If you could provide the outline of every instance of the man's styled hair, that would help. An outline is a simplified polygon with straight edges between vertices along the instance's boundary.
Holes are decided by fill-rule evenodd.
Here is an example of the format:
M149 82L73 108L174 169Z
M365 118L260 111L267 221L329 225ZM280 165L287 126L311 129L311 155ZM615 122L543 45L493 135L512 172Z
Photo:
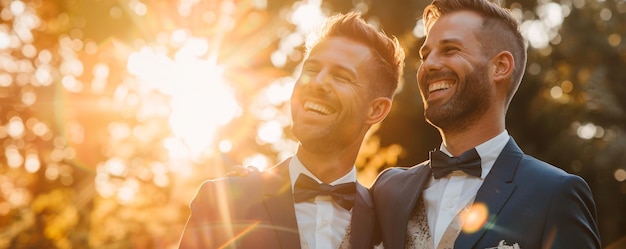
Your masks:
M458 11L463 10L473 11L479 14L483 17L483 21L481 29L476 34L478 40L482 43L485 55L491 57L502 51L507 51L511 52L514 58L515 66L509 88L506 104L507 108L509 104L520 84L524 74L527 59L526 42L519 29L519 24L512 14L510 10L499 6L486 0L435 0L424 9L423 15L425 26L426 36L434 23L441 16Z
M332 37L344 37L369 47L374 57L374 62L370 67L370 78L376 87L373 93L379 96L384 96L393 99L395 93L398 88L403 72L405 54L396 37L389 37L383 32L366 23L358 12L350 12L345 14L339 14L329 17L325 24L321 28L318 33L313 33L308 38L306 44L306 59L314 46L323 40Z

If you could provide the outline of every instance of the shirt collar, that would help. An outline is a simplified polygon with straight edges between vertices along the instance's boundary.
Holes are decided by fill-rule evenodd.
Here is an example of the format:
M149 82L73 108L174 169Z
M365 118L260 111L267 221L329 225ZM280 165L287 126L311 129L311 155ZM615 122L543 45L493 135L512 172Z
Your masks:
M295 154L291 160L290 159L289 166L289 170L292 192L297 178L300 174L304 174L310 177L319 183L323 182L318 178L305 167L299 160ZM332 182L328 185L335 185L339 184L352 182L356 182L356 168L354 165L351 170L347 174Z
M508 132L505 130L500 134L477 146L475 148L481 158L481 165L482 169L481 178L484 179L487 175L495 163L496 159L497 159L501 152L508 142L510 138ZM439 149L451 157L451 154L444 145L443 142Z

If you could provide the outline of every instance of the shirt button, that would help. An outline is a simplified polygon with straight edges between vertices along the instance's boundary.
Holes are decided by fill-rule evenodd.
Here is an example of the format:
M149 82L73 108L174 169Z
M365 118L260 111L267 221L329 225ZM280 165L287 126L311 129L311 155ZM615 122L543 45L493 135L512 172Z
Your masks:
M447 204L446 204L449 209L450 209L454 207L454 203L452 201L448 201Z
M322 225L326 226L328 224L327 220L323 220L322 223Z

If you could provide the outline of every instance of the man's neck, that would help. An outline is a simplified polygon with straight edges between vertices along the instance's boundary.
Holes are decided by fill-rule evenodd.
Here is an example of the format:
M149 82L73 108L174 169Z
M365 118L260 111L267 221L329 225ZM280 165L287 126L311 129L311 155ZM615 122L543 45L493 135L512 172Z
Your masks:
M468 126L461 129L451 129L445 130L438 128L444 144L449 152L454 156L459 156L463 153L497 136L505 130L505 116L501 109L494 109L493 106L490 110L486 111L484 115Z
M454 156L459 156L463 153L495 137L500 134L504 131L504 126L500 127L474 127L466 130L462 132L452 133L447 133L444 131L439 130L444 144L447 150Z

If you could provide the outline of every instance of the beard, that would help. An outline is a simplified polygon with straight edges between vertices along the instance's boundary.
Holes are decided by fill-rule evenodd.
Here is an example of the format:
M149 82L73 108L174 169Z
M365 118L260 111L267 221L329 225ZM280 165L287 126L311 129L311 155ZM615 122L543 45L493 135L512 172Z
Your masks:
M468 75L464 81L457 83L457 89L451 99L440 105L435 106L427 105L424 112L427 122L443 131L450 133L462 132L473 124L487 111L492 99L490 91L489 83L486 78L487 70L486 64L475 69L472 73Z
M299 124L294 122L291 128L291 132L296 139L300 144L302 146L308 150L318 152L316 153L324 154L332 151L333 144L337 142L335 139L331 139L334 135L334 127L320 127L310 126L303 124Z
M360 141L359 136L361 127L351 120L357 118L353 115L349 114L338 119L326 124L310 124L303 121L292 120L291 132L302 147L309 151L320 154L324 154L336 152L350 146L356 142L354 141Z

